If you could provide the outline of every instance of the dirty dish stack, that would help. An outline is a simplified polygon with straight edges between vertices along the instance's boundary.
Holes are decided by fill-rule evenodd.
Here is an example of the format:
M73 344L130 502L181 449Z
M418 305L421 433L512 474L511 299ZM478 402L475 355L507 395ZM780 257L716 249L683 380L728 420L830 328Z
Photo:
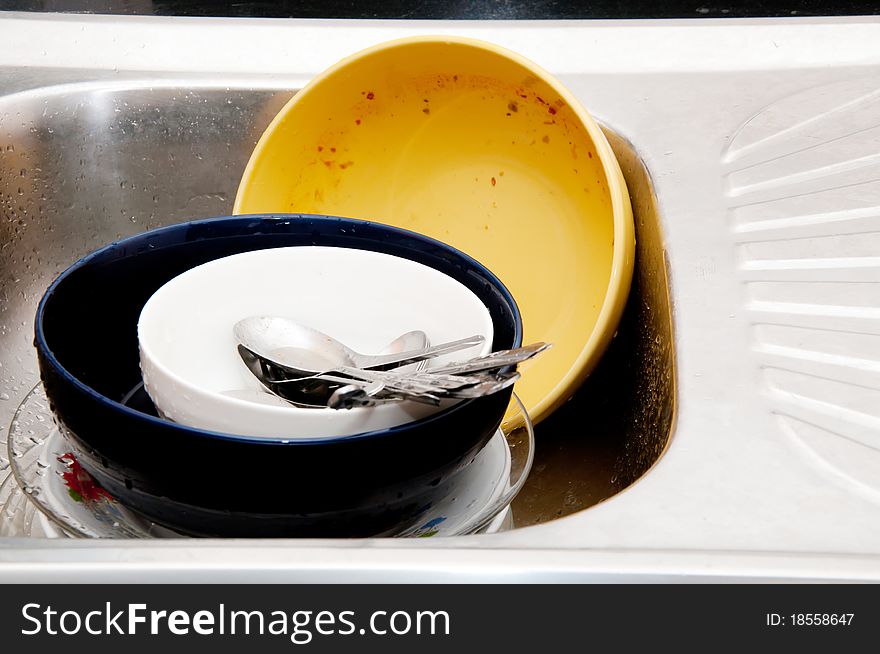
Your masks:
M596 364L618 327L633 271L634 235L630 203L621 171L602 131L574 96L553 77L519 55L487 43L451 37L418 37L379 45L343 60L317 77L287 103L262 135L244 172L231 217L174 225L111 244L74 264L50 286L38 308L35 339L44 391L63 438L46 439L72 450L52 459L23 442L20 460L51 466L69 459L106 494L144 519L186 535L225 537L435 535L444 519L452 534L485 527L514 497L532 464L532 426L567 400ZM420 329L434 343L480 334L486 343L448 361L544 341L554 346L524 369L512 401L511 387L482 397L446 399L437 406L395 400L342 410L252 401L259 386L238 355L231 326L244 317L277 315L324 332L361 352L375 353L398 335ZM123 513L90 512L96 523L67 530L80 535L118 535L100 525ZM462 506L486 505L470 517ZM51 518L46 499L34 502ZM130 534L157 533L130 525Z
M324 247L388 255L426 266L451 278L479 299L491 320L492 350L510 348L521 344L521 322L515 301L495 276L476 261L440 242L399 229L340 218L289 215L217 219L176 225L132 237L95 252L68 269L52 284L40 304L37 315L36 342L43 386L57 420L82 466L110 495L155 521L187 534L225 536L370 536L411 523L449 491L445 481L468 464L496 432L510 400L510 390L457 403L425 417L379 429L335 436L322 432L276 435L237 434L194 427L159 417L142 384L136 324L145 305L158 289L181 274L224 257L273 248ZM290 409L294 421L299 411L332 412L330 419L349 420L348 411ZM293 299L314 290L293 285L286 291Z

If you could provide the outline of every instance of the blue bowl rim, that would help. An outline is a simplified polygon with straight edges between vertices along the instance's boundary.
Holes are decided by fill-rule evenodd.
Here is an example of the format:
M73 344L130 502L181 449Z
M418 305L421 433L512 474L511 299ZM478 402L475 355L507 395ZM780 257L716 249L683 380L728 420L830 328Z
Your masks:
M101 394L78 379L61 365L47 343L43 326L46 305L62 282L69 276L107 253L140 240L201 225L208 225L231 221L285 221L306 219L323 223L332 223L355 227L368 226L415 239L447 251L462 259L468 266L476 270L498 289L511 308L514 318L514 348L522 343L522 317L514 298L498 277L477 260L452 246L416 232L372 221L317 214L272 214L243 214L232 216L223 216L177 223L140 233L108 244L74 262L52 282L39 302L35 323L35 345L39 353L65 381L97 402L134 419L181 431L191 436L267 446L328 445L384 437L432 423L460 410L476 400L472 399L462 401L447 409L419 420L384 429L334 437L302 439L250 436L200 429L178 424L140 412Z

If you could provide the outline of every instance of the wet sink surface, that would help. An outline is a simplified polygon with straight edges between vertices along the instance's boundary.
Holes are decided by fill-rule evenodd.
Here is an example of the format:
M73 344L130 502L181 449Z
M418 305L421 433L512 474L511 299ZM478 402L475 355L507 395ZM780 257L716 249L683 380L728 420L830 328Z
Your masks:
M113 240L167 224L230 213L240 175L260 133L293 92L285 90L160 85L127 87L116 83L53 87L0 98L0 365L0 424L4 430L19 402L38 379L32 345L33 316L40 296L55 276L76 259ZM648 174L633 148L616 133L606 130L627 178L636 215L637 257L632 293L618 334L596 372L568 403L538 427L535 465L527 485L513 506L517 527L540 523L593 506L633 483L658 459L667 442L674 418L674 375L671 322L665 261L655 199Z

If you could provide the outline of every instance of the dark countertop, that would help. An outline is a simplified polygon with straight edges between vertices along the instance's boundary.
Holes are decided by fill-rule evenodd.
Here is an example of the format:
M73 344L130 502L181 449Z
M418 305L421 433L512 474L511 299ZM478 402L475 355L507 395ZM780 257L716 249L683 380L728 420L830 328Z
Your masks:
M0 0L0 10L18 11L98 13L111 14L248 17L424 19L580 19L603 18L694 18L841 15L880 15L880 3L852 1L832 2L825 0L754 0L744 7L702 0L683 1L679 0L592 0L357 0L292 0L245 2L228 2L189 0Z

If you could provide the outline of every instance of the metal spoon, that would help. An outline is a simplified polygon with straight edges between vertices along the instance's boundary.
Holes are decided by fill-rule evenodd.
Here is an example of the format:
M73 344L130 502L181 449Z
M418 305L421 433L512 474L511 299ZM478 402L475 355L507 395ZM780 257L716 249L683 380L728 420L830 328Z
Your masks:
M296 369L262 356L239 343L238 351L244 363L261 384L272 393L300 406L326 407L331 397L342 387L351 386L367 388L377 380L372 375L366 374L369 379L347 376L330 371L314 374ZM439 404L439 398L428 393L403 391L406 398L433 404ZM356 369L349 369L362 373ZM400 390L395 391L400 394Z
M420 330L414 330L405 333L395 339L384 348L380 354L392 354L416 350L423 350L429 346L429 340L426 333ZM267 405L284 407L296 404L270 391L264 387L263 390L249 389L233 389L221 392L225 395ZM345 387L346 393L340 394L340 400L352 394L351 406L355 406L353 398L361 395L372 397L385 386L381 383L371 383L365 387L354 386L350 385ZM424 369L428 362L427 360L400 368L400 370L408 369L416 371ZM372 400L371 405L394 400ZM358 390L357 394L353 395L354 389ZM334 395L339 394L338 390Z
M356 406L371 406L380 401L406 399L436 405L444 398L472 398L495 393L515 383L520 375L516 372L480 372L471 376L439 374L420 372L410 374L391 371L363 370L344 366L314 374L294 368L261 356L242 345L238 345L239 354L248 368L269 391L297 405L318 407L349 408ZM373 387L378 383L382 386L377 390Z
M483 343L485 339L481 334L436 346L381 355L366 355L355 352L335 339L319 331L284 318L269 316L253 316L240 321L232 328L237 342L263 357L303 370L324 371L341 365L362 369L387 369L466 349Z
M379 353L381 355L398 354L415 351L423 351L430 347L430 341L426 333L420 330L415 330L406 333L395 339ZM396 367L395 369L401 371L417 371L424 370L427 366L430 360L426 359L414 363Z

